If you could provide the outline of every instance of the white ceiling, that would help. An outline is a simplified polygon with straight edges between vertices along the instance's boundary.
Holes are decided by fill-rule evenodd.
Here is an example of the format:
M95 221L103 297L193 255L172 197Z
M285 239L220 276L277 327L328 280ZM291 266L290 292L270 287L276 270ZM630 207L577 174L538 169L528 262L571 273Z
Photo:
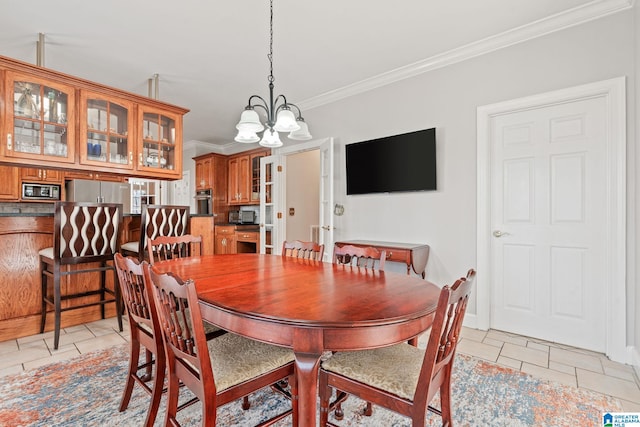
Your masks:
M0 55L35 63L38 33L45 33L45 67L135 93L148 95L148 78L159 73L159 98L163 101L190 109L184 120L184 141L196 140L222 146L232 143L239 115L251 94L267 97L269 14L269 0L105 0L26 0L16 1L4 0L0 17ZM629 0L462 0L452 1L404 0L393 2L370 0L274 0L274 61L275 95L284 94L290 102L311 108L345 94L375 85L380 75L411 65L419 72L418 64L432 62L455 49L514 29L533 28L544 33L556 22L588 20L592 14L604 14L621 3L628 6ZM358 89L358 84L367 78L370 83ZM310 130L313 134L313 123L309 121Z

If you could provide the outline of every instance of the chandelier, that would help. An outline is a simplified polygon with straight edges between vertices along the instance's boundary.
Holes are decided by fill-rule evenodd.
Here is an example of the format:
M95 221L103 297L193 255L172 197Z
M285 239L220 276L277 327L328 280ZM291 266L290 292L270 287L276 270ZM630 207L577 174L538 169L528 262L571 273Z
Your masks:
M289 103L284 95L278 95L274 100L273 51L273 0L270 0L270 40L268 57L270 66L270 73L268 77L269 87L269 102L257 95L251 95L247 104L236 127L239 131L234 141L242 143L252 143L260 141L260 145L272 148L280 147L284 144L280 141L279 132L289 132L288 138L295 140L308 140L312 138L307 126L301 114L301 110L295 104ZM256 108L262 109L266 114L266 120L264 126L260 121ZM264 131L262 139L256 133ZM292 108L297 112L297 116L293 113Z

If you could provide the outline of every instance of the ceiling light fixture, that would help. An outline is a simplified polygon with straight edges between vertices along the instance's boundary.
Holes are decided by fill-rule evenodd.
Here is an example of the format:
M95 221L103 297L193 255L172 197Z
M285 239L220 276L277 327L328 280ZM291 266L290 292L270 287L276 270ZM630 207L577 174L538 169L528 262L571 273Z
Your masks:
M284 95L278 95L274 100L273 53L273 0L270 0L270 41L268 58L270 65L270 73L268 77L269 87L269 102L257 95L250 96L248 103L241 115L240 120L236 126L238 133L234 140L241 143L252 143L260 141L260 145L272 148L281 147L283 144L280 139L278 132L290 132L287 138L295 140L308 140L312 138L307 126L301 114L301 110L295 104L289 103ZM266 128L260 121L256 107L263 109L266 114ZM262 139L256 134L264 130ZM297 112L297 118L292 110L293 107Z

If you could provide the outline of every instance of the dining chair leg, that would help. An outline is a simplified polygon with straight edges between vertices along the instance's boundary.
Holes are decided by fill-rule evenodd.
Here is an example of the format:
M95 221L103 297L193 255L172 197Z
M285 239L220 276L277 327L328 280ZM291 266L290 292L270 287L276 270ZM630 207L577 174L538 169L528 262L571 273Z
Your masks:
M163 392L166 366L164 357L156 357L155 364L155 376L153 380L151 400L145 423L145 427L153 427L160 405ZM151 364L147 359L147 366L150 368ZM147 351L147 355L149 356L153 353Z
M319 387L320 407L320 413L319 426L322 427L326 426L328 421L328 415L330 411L330 401L332 393L332 389L328 385L327 377L323 375L320 375L318 389Z
M243 410L246 410L250 409L250 404L249 397L244 395L242 404L241 406Z
M450 395L451 387L451 364L444 368L446 369L445 375L445 379L441 386L439 391L441 404L441 414L443 426L452 425L451 402L451 393Z
M127 379L121 402L119 409L120 412L124 411L128 406L132 393L135 382L134 376L136 375L138 367L138 363L140 350L140 344L136 337L132 337L130 345L131 346L129 360L129 366L127 375Z

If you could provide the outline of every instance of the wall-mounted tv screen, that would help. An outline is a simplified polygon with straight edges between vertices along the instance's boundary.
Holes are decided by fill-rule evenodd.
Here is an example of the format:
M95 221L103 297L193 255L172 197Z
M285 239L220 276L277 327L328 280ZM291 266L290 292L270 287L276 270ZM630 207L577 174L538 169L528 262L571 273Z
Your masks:
M346 173L347 195L375 193L402 192L436 190L436 137L435 128L423 130L346 145Z

